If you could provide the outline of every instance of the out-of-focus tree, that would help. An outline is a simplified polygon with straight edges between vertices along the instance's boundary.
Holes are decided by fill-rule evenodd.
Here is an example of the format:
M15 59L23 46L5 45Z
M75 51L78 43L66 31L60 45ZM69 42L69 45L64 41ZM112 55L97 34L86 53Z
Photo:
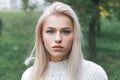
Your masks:
M89 51L88 49L91 59L95 60L97 57L97 53L96 40L96 36L99 35L100 37L101 33L101 27L100 18L101 16L110 17L110 15L117 14L115 15L119 15L120 11L120 10L117 9L120 9L120 0L45 0L51 2L56 1L60 1L66 3L72 7L77 13L78 17L79 15L79 20L83 20L81 21L86 23L83 24L87 24L88 28L89 28L88 37L88 43Z
M2 20L0 18L0 37L2 34Z
M30 0L22 0L23 6L23 10L25 10L29 7L28 2Z
M27 11L25 10L33 11L36 7L37 2L38 1L34 0L34 2L30 2L30 0L22 0L23 6L23 10Z

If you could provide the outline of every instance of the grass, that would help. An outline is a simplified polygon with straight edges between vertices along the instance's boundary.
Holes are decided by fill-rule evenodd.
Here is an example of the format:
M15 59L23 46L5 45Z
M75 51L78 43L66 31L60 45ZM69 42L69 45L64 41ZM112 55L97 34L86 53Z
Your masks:
M2 32L2 36L0 36L0 55L1 53L0 60L0 80L20 80L22 74L26 68L25 64L24 66L24 61L28 55L29 51L30 51L31 45L34 39L35 27L38 19L41 13L40 12L38 13L33 12L29 13L23 12L0 12L0 20L1 18L3 23ZM118 22L116 18L111 18L113 19L109 20L106 18L102 17L101 19L102 23L102 35L101 37L97 37L96 42L97 40L98 58L96 62L96 63L101 65L104 68L108 75L109 79L110 80L120 80L120 75L119 77L120 71L120 49L120 39L119 34L120 36L120 29L119 24L120 26L119 20ZM86 41L87 41L87 30L85 29L84 33ZM86 42L85 44L87 44Z
M0 14L0 18L2 18L3 25L2 32L2 36L0 38L0 51L1 55L0 58L0 80L20 80L22 72L23 72L25 68L24 63L24 61L28 54L29 50L30 47L28 46L31 46L34 36L35 28L37 21L38 17L39 19L40 13L31 13L17 12L13 13L15 12L11 12L7 13L3 12L1 13Z

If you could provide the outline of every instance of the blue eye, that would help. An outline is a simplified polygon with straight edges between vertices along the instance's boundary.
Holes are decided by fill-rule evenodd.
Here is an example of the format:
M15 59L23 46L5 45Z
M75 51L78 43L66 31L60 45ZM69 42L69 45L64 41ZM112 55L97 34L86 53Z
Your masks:
M64 29L63 34L67 35L71 33L70 32L69 30L65 30Z
M46 32L49 34L53 34L55 32L52 30L47 30Z

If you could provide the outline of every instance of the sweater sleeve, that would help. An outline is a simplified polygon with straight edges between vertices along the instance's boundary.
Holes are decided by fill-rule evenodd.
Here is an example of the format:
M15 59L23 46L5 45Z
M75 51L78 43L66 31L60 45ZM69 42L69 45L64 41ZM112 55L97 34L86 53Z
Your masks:
M26 70L25 71L22 75L21 80L28 80L30 73L32 69L32 67L31 67Z

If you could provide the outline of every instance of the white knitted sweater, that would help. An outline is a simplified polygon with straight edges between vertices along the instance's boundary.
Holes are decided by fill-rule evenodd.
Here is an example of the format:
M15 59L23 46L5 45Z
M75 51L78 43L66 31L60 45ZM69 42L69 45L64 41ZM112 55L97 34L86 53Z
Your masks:
M81 79L78 77L77 80L104 80L108 80L106 73L103 69L103 68L96 64L90 61L88 61L84 60L82 64L82 68L81 72L82 74L81 75ZM47 80L65 80L66 69L68 61L69 60L64 60L66 61L56 62L58 63L53 62L49 62L49 66L48 73L46 79ZM30 76L29 75L31 71L32 67L28 68L23 74L21 80L28 80L28 79Z

